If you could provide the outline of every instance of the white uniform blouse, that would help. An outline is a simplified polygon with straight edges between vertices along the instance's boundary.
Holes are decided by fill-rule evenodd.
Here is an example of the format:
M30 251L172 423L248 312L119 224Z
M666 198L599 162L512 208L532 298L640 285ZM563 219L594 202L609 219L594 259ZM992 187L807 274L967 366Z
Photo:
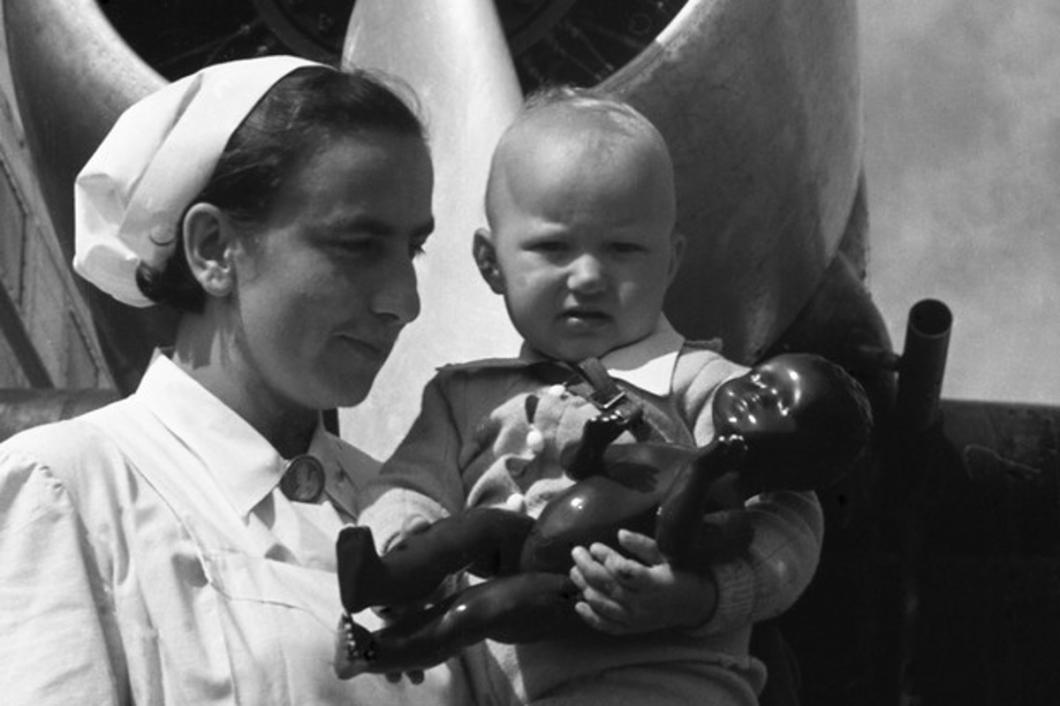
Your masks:
M317 505L289 501L277 488L285 462L253 428L160 354L151 364L137 392L129 398L79 418L29 430L0 445L0 702L7 704L461 704L470 702L459 662L430 670L424 685L390 684L382 676L364 675L350 681L339 681L330 670L334 635L340 611L333 542L340 526L357 515L357 487L376 471L374 460L318 428L310 450L325 465L327 501ZM363 612L357 620L373 625L375 616Z

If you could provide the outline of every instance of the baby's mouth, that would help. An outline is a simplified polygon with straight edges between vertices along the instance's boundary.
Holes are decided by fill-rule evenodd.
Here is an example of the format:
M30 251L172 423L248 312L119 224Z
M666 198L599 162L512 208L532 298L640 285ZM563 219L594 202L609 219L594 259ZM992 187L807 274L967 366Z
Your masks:
M561 320L572 324L585 325L599 325L605 323L610 320L610 316L601 311L585 309L569 309L562 312L560 316Z

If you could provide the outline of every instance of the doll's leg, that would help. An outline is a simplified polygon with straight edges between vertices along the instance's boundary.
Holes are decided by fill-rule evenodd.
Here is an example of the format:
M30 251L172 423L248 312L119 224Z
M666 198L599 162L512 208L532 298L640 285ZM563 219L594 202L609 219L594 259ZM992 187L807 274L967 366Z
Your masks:
M440 520L421 531L404 538L381 557L376 552L371 531L366 527L346 527L340 533L336 547L341 598L346 612L355 613L369 606L398 605L424 599L429 596L448 575L467 569L479 576L503 575L517 571L522 546L533 524L532 518L505 510L489 508L474 508Z
M444 661L463 648L485 639L511 643L522 643L557 637L587 628L573 609L580 592L565 574L531 573L499 578L472 586L425 610L404 616L396 622L376 632L369 632L345 617L339 633L334 669L341 678L350 678L364 672L385 673L424 669Z

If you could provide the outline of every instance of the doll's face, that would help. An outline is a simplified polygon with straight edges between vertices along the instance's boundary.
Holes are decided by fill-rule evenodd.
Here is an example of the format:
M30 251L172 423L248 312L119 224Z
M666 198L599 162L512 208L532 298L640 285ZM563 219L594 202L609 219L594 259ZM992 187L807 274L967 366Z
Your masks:
M835 482L869 445L872 423L867 401L859 385L839 368L821 357L809 354L793 353L774 357L720 386L715 396L713 414L717 437L737 436L745 442L746 452L739 470L741 484L757 492L769 488L807 489L820 488Z
M822 369L805 356L780 355L753 368L744 375L724 383L716 393L713 411L717 436L740 435L750 444L767 437L796 433L805 438L806 434L817 436L829 434L829 427L811 409L826 398L834 385Z

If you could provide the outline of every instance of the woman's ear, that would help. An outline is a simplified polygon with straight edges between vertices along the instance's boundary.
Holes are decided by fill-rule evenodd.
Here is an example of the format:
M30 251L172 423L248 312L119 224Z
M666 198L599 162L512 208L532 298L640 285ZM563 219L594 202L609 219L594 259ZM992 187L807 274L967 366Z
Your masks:
M208 296L225 297L233 290L235 283L235 270L233 264L234 233L232 227L219 208L211 204L199 202L191 206L184 216L183 231L184 249L191 273Z
M480 273L494 293L503 295L505 291L503 274L500 269L491 231L483 227L475 231L473 242L473 255Z

